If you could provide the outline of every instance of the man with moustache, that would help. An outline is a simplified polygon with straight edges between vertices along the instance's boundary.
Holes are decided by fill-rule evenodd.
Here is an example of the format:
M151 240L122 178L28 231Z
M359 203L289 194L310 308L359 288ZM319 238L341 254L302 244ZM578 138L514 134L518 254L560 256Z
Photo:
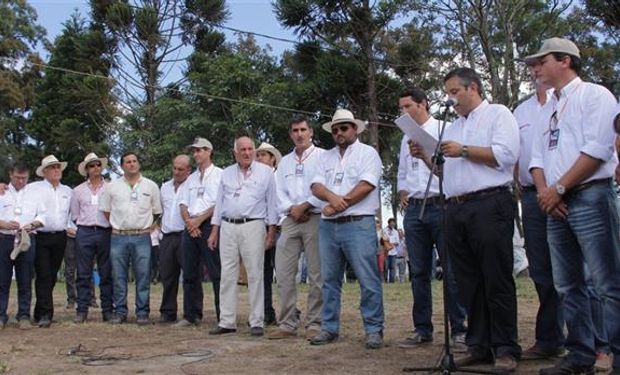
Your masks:
M280 302L279 329L267 336L271 339L284 339L297 336L297 330L300 324L297 309L296 277L299 258L304 251L307 259L309 287L305 323L306 337L312 337L319 333L321 325L321 309L322 303L321 288L322 284L320 270L319 241L320 201L311 193L310 184L317 172L319 160L324 150L313 145L313 130L305 116L292 118L289 124L289 135L295 146L292 152L283 157L276 172L276 181L278 200L278 212L285 217L281 224L282 228L280 237L277 243L275 256L277 283Z
M128 276L131 263L135 277L136 293L136 324L141 325L149 324L150 304L151 228L162 212L159 189L153 181L142 176L140 172L140 164L137 154L133 152L126 152L121 157L121 167L124 173L122 177L107 185L101 198L100 209L109 221L112 227L110 258L112 267L113 285L113 300L115 308L115 315L109 322L113 324L121 324L126 322L128 313L127 300Z
M162 184L160 191L163 212L161 223L161 230L162 236L159 247L159 275L163 289L162 300L160 306L160 323L171 323L177 321L177 299L179 279L182 268L182 261L183 257L181 239L185 224L181 214L180 203L184 184L191 172L191 162L188 155L177 155L173 161L172 172L173 178Z
M377 243L374 217L379 206L379 194L377 189L382 172L382 164L376 149L359 142L358 136L365 128L365 123L357 118L348 110L338 109L333 116L331 121L323 124L323 129L332 133L336 146L323 154L320 159L318 172L312 180L311 189L314 196L322 201L322 218L319 225L319 247L321 258L321 273L323 280L322 294L323 298L321 332L310 339L310 345L322 345L332 343L339 338L342 284L345 267L345 262L350 264L360 285L361 291L360 307L366 335L366 349L377 349L383 346L384 313L382 295L382 284L376 263Z
M71 213L73 221L77 224L76 240L77 286L78 301L75 322L82 323L86 321L90 304L94 298L92 284L93 266L96 260L100 281L99 286L103 321L108 321L113 318L112 285L112 267L110 261L110 253L111 227L109 221L100 210L100 200L107 183L102 176L102 172L107 166L107 158L100 158L94 153L89 153L78 166L78 172L83 176L88 177L86 181L76 187L71 202Z
M45 226L37 231L36 238L35 273L35 287L36 301L34 311L34 319L40 328L50 328L54 314L53 299L53 291L57 278L57 274L63 260L66 245L67 229L70 219L70 203L72 196L72 191L68 186L61 184L62 172L67 166L67 162L60 162L54 155L49 155L42 159L41 164L35 172L39 177L43 177L42 181L32 183L33 194L38 195L43 202L46 212Z
M29 168L24 164L17 162L9 170L10 183L5 187L4 194L0 195L0 328L4 328L8 321L7 311L9 302L9 294L11 287L11 278L14 268L17 285L17 301L18 307L15 319L16 325L22 329L31 328L30 313L36 241L34 233L37 228L41 228L44 224L45 207L39 196L35 195L31 186L27 185L29 177ZM22 242L22 230L25 230L30 241L30 245L20 253L16 254L13 249Z
M416 147L416 142L404 134L401 144L399 159L397 186L401 205L405 210L403 225L405 232L405 239L411 267L411 283L413 298L412 318L415 327L413 334L400 342L399 347L410 348L422 345L433 341L431 280L433 272L434 247L444 249L444 234L442 230L442 210L439 199L439 181L435 175L432 180L423 217L419 219L431 170L410 151ZM450 259L442 259L445 280L448 284L448 311L454 351L465 351L465 346L465 310L459 302L458 288L451 265ZM399 99L400 113L407 114L428 133L434 137L439 139L441 123L429 115L430 106L426 94L420 89L415 88L402 92Z
M537 190L539 207L547 214L547 230L555 287L560 297L568 331L566 347L570 353L553 367L540 370L541 374L558 374L593 373L596 352L590 300L587 291L587 277L584 267L585 263L597 294L601 297L609 342L614 358L612 374L620 374L620 251L619 224L616 196L611 180L618 162L614 143L615 137L613 126L616 103L615 97L605 88L599 85L582 81L579 77L581 66L580 51L572 41L560 38L551 38L544 41L539 52L524 59L534 70L537 80L553 88L550 100L551 113L547 120L547 127L539 130L536 135L529 167Z
M264 250L272 247L275 239L275 227L277 222L275 177L271 168L255 161L255 148L253 140L245 136L236 139L234 145L236 163L228 167L223 171L213 214L211 233L208 240L209 248L215 251L219 239L222 272L220 296L221 300L221 314L218 326L209 334L218 335L236 332L237 283L240 256L247 270L250 305L249 323L251 336L262 336L264 332L264 285L263 274ZM269 225L267 230L265 224Z
M175 327L185 327L199 324L203 317L203 311L202 266L206 265L209 276L212 283L216 316L218 322L220 318L220 289L221 267L220 254L216 243L215 250L208 249L207 241L211 231L211 221L221 179L222 169L212 164L213 146L206 138L196 137L193 144L189 146L197 168L188 178L184 186L179 203L183 220L185 224L182 236L183 282L184 304L183 319L177 323Z

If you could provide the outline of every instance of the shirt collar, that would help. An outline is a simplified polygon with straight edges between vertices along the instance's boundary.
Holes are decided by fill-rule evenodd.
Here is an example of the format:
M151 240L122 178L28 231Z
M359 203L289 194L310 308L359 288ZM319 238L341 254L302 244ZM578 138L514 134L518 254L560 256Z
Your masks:
M489 102L485 99L483 99L480 104L469 113L466 117L468 119L472 117L477 117L479 113L481 113L488 105L489 107Z
M577 76L561 89L559 90L558 90L554 89L553 93L553 97L558 101L563 98L566 98L575 92L576 90L580 85L582 81L582 80ZM559 97L555 95L559 92L560 93Z

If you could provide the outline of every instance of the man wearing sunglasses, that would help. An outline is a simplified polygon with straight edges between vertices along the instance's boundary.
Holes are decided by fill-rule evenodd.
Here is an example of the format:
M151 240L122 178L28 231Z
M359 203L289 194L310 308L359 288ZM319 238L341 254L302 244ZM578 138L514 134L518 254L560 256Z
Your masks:
M553 110L548 120L548 126L536 135L529 167L535 182L540 209L547 214L547 230L555 287L560 297L568 330L566 344L569 354L554 367L540 370L542 374L592 373L596 353L591 305L587 290L587 278L584 266L588 269L596 291L603 301L603 309L610 348L614 356L613 373L620 373L620 246L618 214L612 180L618 161L614 146L615 135L613 125L616 101L612 93L602 86L582 81L579 77L581 64L579 47L567 39L553 38L544 41L540 51L525 58L526 63L533 67L537 80L554 88L549 102Z
M101 196L107 183L104 179L102 173L107 166L107 159L98 157L95 153L89 153L78 166L78 172L88 179L76 187L71 202L71 218L77 224L76 245L77 281L77 310L75 318L75 323L82 323L86 321L92 296L91 282L93 271L93 266L96 260L100 281L99 286L103 321L111 320L113 311L112 296L112 287L110 255L110 245L111 227L103 212L98 209Z
M377 243L374 217L379 206L379 194L377 189L382 173L382 163L376 149L359 142L358 136L365 128L365 122L355 118L349 110L339 109L335 113L331 121L322 125L324 130L331 132L336 146L321 155L317 173L310 184L313 195L321 200L322 216L319 226L319 247L321 266L321 274L323 278L322 295L323 299L321 332L309 340L311 345L323 345L336 341L339 337L342 282L346 262L351 265L359 282L361 290L361 300L360 307L366 335L366 349L377 349L383 346L384 313L382 295L382 285L376 261Z

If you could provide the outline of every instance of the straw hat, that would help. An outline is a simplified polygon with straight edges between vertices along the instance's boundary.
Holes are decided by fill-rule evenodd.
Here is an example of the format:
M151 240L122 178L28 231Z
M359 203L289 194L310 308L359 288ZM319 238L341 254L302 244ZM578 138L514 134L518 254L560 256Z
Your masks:
M100 161L102 170L106 168L108 163L108 162L107 158L100 158L94 153L89 153L84 159L78 166L78 171L81 175L85 177L87 176L86 167L88 164L94 161Z
M207 148L213 151L213 147L211 142L205 138L201 137L196 137L191 145L188 145L188 148Z
M43 170L48 167L54 165L61 165L61 170L65 171L64 170L67 166L67 162L61 162L53 155L48 155L42 159L41 164L36 170L36 175L40 177L44 177Z
M351 111L344 109L338 109L334 114L331 121L323 124L322 127L324 130L331 133L331 129L333 125L344 123L352 123L357 125L357 134L361 133L365 130L366 126L364 121L357 119L355 119Z
M257 153L259 151L264 151L268 152L274 156L275 156L276 160L276 168L282 158L282 154L273 146L268 143L264 142L256 149Z

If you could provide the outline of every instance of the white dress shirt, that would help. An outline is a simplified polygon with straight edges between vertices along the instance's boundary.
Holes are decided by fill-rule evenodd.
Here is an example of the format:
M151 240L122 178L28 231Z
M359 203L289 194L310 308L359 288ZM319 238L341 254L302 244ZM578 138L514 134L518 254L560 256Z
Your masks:
M173 178L167 182L163 183L160 190L162 207L163 211L161 223L161 230L164 234L183 231L185 227L185 224L181 215L179 203L182 191L186 181L179 186L175 191Z
M183 190L178 204L187 206L190 217L196 217L203 214L215 205L216 199L222 176L222 169L212 164L205 170L201 180L199 168L190 175L183 185Z
M315 207L310 212L320 213L320 201L312 193L310 188L312 180L316 174L318 169L319 158L326 150L312 145L302 153L301 159L299 158L294 150L282 158L276 171L276 182L278 201L278 213L285 216L289 214L291 206L307 202Z
M423 160L411 156L408 143L409 137L404 134L400 148L399 161L397 179L397 191L399 192L403 190L408 192L408 198L424 199L425 194L428 181L430 174L430 170L426 165ZM421 127L436 139L440 138L439 137L441 122L431 117ZM439 184L437 176L433 176L429 192L430 197L439 195ZM449 122L446 127L450 126Z
M550 117L547 126L539 131L535 140L530 168L540 168L544 170L545 177L548 185L555 184L573 165L581 153L588 155L603 162L596 172L580 183L614 176L614 171L618 161L614 143L616 135L613 128L613 117L617 103L612 93L602 86L585 82L577 77L561 90L559 100L555 93L550 97L550 104L557 116L557 124L555 128L559 130L559 137L552 137L551 125L555 124Z
M510 184L513 180L513 170L519 155L519 132L516 120L508 108L498 104L490 104L484 99L481 104L469 113L467 117L460 116L450 127L446 128L444 135L445 141L454 141L466 146L490 147L498 166L490 167L482 163L473 162L467 158L457 157L446 157L444 169L445 180L444 185L445 194L449 198L486 189Z
M33 192L31 185L27 185L18 191L14 188L12 184L8 184L4 195L0 196L0 219L4 221L16 221L22 227L35 221L39 221L44 225L46 224L45 215L45 206L39 196ZM16 231L8 230L0 230L0 233L14 235Z
M520 149L518 174L520 186L530 186L535 185L529 169L529 165L531 161L533 144L537 134L547 129L552 110L549 98L553 91L549 90L545 104L541 106L536 93L517 107L513 113L517 121L519 127L520 139Z
M398 248L400 241L400 237L398 231L395 229L393 229L389 227L389 226L384 229L384 233L388 238L389 242L393 245L394 245L393 249L388 252L389 257L390 256L396 256L398 252Z
M110 213L110 222L113 229L120 230L137 230L148 229L153 223L153 215L157 215L162 213L159 188L153 181L145 177L141 177L136 184L132 187L123 176L107 185L101 198L99 207L101 211Z
M70 206L72 195L72 189L60 183L55 189L52 184L46 180L42 180L30 184L34 194L40 198L45 206L46 217L46 222L43 228L38 229L38 232L50 232L63 231L68 228L68 222L71 220L70 215Z
M343 156L341 156L339 147L337 146L323 153L320 159L318 172L311 183L319 183L323 185L329 190L338 195L343 196L349 193L359 182L365 181L376 188L359 202L343 211L330 217L322 217L326 219L333 219L341 216L358 215L374 215L379 207L379 195L377 187L381 178L383 165L377 151L372 147L357 141L348 146ZM327 202L321 201L321 208L327 205Z
M249 168L248 172L245 177L238 164L231 165L223 170L220 185L217 196L213 217L211 221L213 225L220 225L223 217L232 219L251 218L262 218L269 225L276 225L278 221L277 207L277 199L274 173L272 168L259 162L253 161Z

